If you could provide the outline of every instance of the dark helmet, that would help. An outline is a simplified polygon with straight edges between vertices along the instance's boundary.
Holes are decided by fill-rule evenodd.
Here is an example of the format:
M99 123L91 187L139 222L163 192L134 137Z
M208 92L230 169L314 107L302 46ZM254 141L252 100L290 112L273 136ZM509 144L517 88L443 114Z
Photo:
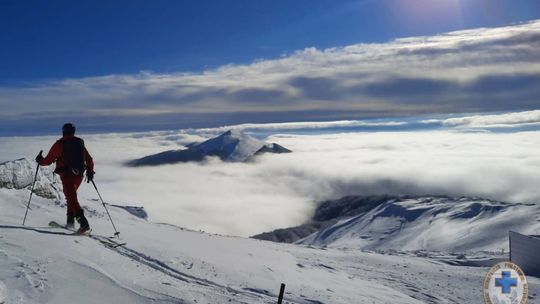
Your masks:
M63 135L74 135L76 130L75 126L71 123L67 123L63 125L62 130Z

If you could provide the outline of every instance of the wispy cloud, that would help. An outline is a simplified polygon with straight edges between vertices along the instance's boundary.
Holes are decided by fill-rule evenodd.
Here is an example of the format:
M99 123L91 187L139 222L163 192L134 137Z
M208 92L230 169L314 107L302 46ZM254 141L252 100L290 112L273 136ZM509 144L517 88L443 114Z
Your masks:
M199 73L155 74L147 71L136 75L115 75L76 79L53 80L13 87L0 87L1 125L32 121L54 121L72 117L90 125L97 122L113 125L178 123L185 124L223 123L343 119L439 113L533 110L540 105L540 20L528 23L498 28L467 30L426 37L405 38L379 44L359 44L322 50L310 48L270 60L260 60L247 65L229 65Z
M285 131L306 130L329 129L345 128L366 127L398 127L407 125L408 123L404 121L383 121L369 120L365 121L357 120L345 120L341 121L311 122L297 122L275 123L262 123L258 124L254 123L250 123L224 126L213 128L200 128L193 131L200 133L208 133L213 134L233 129L249 132L267 131Z
M450 126L476 128L500 128L519 127L535 125L540 125L540 110L533 110L535 111L530 111L500 114L494 115L478 115L445 119L440 121L445 125Z

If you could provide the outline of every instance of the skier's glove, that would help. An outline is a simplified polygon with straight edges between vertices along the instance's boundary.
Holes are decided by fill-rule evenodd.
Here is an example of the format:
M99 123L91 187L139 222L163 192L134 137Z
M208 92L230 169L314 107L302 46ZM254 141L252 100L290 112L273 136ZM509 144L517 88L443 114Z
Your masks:
M42 150L36 157L35 159L38 164L44 159L43 155L42 154Z
M95 172L93 171L87 171L86 175L87 179L87 183L89 183L93 181L94 176Z

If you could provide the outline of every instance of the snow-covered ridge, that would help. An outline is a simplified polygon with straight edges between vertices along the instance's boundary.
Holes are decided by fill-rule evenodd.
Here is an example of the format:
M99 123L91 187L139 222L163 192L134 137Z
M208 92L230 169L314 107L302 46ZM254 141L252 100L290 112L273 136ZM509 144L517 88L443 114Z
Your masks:
M141 166L167 164L181 162L200 161L209 156L215 156L224 161L239 162L247 161L258 155L265 153L287 153L291 151L275 143L266 143L238 130L232 129L218 136L207 140L201 143L187 145L187 149L179 150L171 150L151 155L126 163L131 166Z
M353 216L344 217L331 225L320 230L297 242L299 244L345 248L372 249L383 250L387 249L411 251L416 250L429 250L453 252L488 250L508 250L508 231L512 230L526 234L538 234L540 230L540 206L535 204L514 204L469 197L454 198L448 197L404 197L402 198L391 198L371 209Z
M31 161L25 158L22 158L17 160L0 163L0 188L15 189L22 189L31 187L34 178L37 165L35 161ZM51 167L44 167L40 166L34 189L34 194L47 198L59 200L61 199L62 186L59 178L54 176L54 169Z

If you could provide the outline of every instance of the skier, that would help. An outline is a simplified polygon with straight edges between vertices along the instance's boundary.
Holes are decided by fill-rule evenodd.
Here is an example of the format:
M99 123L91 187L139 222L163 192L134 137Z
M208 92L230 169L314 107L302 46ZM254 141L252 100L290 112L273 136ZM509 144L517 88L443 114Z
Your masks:
M63 191L67 202L67 215L66 228L74 228L74 223L76 219L80 226L77 233L81 234L90 230L90 226L78 201L77 194L77 190L83 179L83 174L86 169L87 182L92 182L95 173L93 160L84 145L84 141L80 138L74 136L76 128L72 123L65 123L62 128L63 137L54 143L46 157L42 157L41 151L35 159L41 166L47 166L56 161L56 168L54 172L60 175L63 187Z

